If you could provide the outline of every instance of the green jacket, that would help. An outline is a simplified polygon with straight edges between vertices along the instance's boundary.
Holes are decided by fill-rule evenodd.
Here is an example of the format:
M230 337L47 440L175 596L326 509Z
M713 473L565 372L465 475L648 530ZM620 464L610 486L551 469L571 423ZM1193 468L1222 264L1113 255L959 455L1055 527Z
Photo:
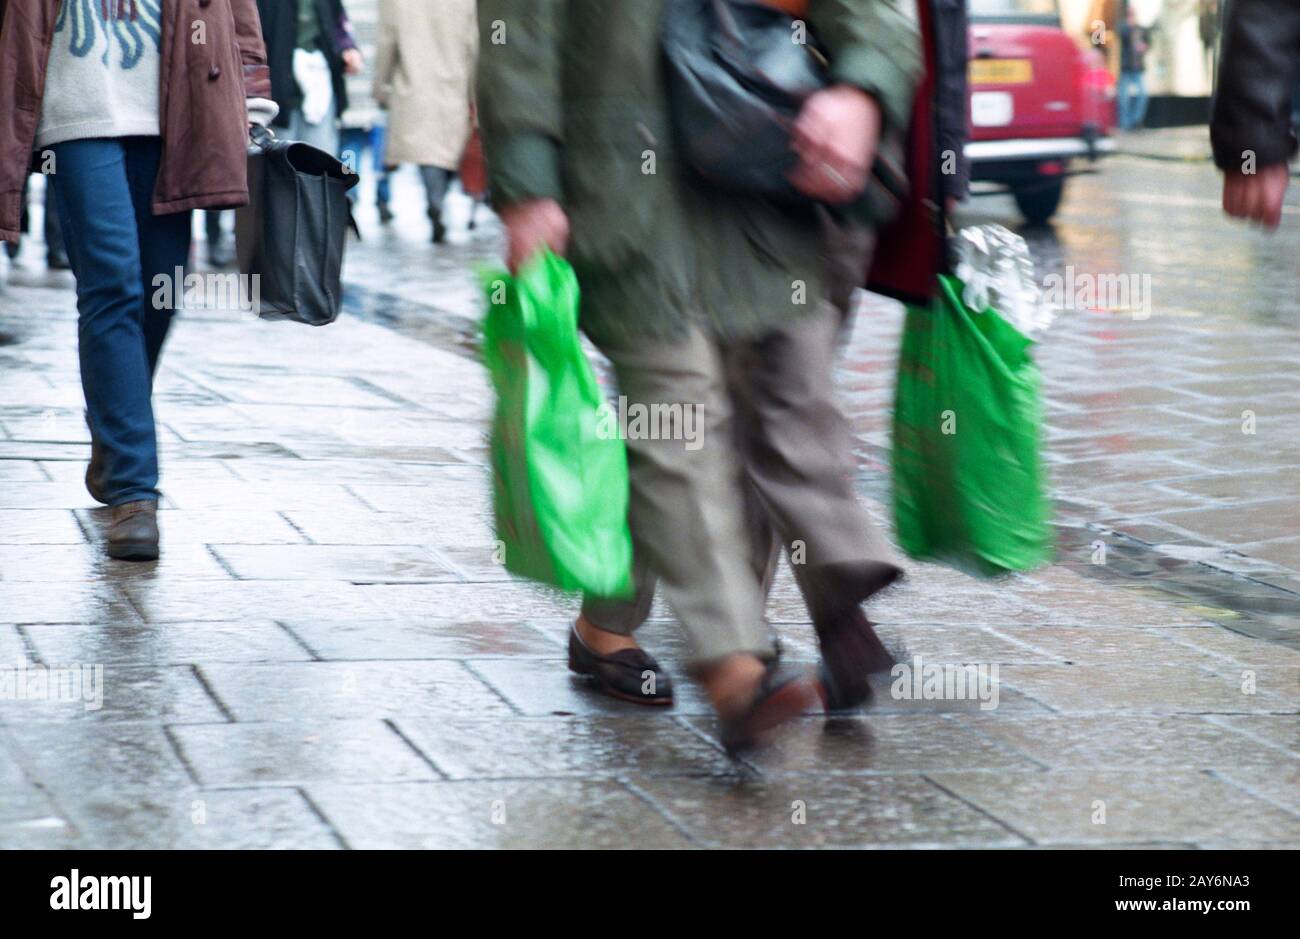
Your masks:
M479 109L495 202L501 206L536 197L556 198L569 214L572 230L569 254L583 289L582 325L595 340L617 333L671 338L693 320L728 338L752 337L817 306L825 289L817 220L797 217L759 200L703 190L678 165L670 123L659 27L668 0L478 0L481 40ZM870 91L881 104L888 133L905 129L922 67L919 34L893 0L811 0L808 21L827 53L835 79Z

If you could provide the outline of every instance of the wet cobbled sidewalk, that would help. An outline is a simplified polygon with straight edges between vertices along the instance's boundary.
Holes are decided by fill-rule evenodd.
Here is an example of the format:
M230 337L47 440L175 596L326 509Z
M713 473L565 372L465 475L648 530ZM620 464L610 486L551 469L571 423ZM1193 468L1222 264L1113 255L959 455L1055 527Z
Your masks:
M739 763L724 756L705 702L685 679L680 634L662 609L641 639L681 679L676 707L652 713L595 696L566 674L564 645L574 601L510 579L494 561L485 435L490 390L464 331L474 300L468 261L425 283L427 323L420 323L418 258L432 249L411 239L394 255L381 240L356 249L350 272L353 310L328 329L261 323L224 311L186 311L178 322L157 385L165 496L160 515L165 555L159 564L125 565L102 558L103 517L81 485L88 448L77 377L74 300L64 281L17 277L0 297L0 665L0 789L0 847L757 847L1290 846L1300 845L1300 654L1285 639L1235 630L1222 605L1162 588L1140 572L1152 544L1134 522L1125 536L1118 490L1063 500L1061 564L991 583L925 564L872 608L884 635L922 669L904 688L883 682L865 715L831 722L810 714L767 752ZM893 355L869 330L858 338L845 382L862 434L862 490L883 522L883 420L873 404L880 376L855 389L853 361L881 365ZM815 643L796 589L783 575L770 608L790 660L813 662ZM1066 432L1094 433L1056 372L1050 383L1058 461L1104 458ZM925 680L946 665L974 665L976 695L928 694ZM52 684L75 677L82 696L58 701ZM1094 540L1112 546L1112 565L1093 564ZM1143 447L1136 445L1119 465L1140 474ZM1159 408L1187 411L1183 394L1167 392ZM881 313L883 336L898 325L897 311ZM458 305L463 321L439 320L444 305ZM1202 530L1183 518L1180 539ZM456 245L452 259L480 251Z

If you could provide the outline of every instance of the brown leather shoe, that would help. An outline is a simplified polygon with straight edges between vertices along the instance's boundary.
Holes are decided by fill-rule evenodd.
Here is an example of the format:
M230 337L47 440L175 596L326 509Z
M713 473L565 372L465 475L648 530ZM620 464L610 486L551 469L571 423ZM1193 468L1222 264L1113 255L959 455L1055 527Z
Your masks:
M159 558L159 533L156 515L157 503L151 500L130 502L112 508L112 519L107 538L107 553L111 558L130 561L153 561Z
M85 483L88 493L98 502L108 505L108 499L104 492L105 454L103 449L95 438L92 428L91 433L91 455L85 476ZM85 415L88 429L90 429L89 415Z
M719 734L721 743L729 754L735 756L762 745L772 731L787 722L795 719L817 703L820 695L819 684L801 670L773 663L768 666L755 698L739 714L719 718Z

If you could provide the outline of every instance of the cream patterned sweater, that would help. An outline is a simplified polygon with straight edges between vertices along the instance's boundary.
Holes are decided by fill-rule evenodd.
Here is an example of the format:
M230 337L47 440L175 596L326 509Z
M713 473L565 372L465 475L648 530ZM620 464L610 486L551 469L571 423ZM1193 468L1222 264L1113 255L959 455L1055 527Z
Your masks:
M160 0L63 0L57 17L37 138L38 148L76 139L159 135L160 54L161 34Z

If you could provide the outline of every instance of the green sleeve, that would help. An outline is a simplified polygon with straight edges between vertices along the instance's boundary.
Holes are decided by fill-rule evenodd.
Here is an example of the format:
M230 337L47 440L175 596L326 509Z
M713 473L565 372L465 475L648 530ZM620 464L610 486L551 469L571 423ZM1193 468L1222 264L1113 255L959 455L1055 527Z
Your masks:
M560 165L563 129L561 47L568 0L479 0L478 11L481 41L477 84L479 116L489 169L493 200L499 207L534 198L563 199Z
M880 104L887 129L904 130L910 123L914 94L924 72L921 37L916 23L900 9L897 0L811 0L808 17L814 33L826 50L833 77L838 82L858 87L870 93Z

